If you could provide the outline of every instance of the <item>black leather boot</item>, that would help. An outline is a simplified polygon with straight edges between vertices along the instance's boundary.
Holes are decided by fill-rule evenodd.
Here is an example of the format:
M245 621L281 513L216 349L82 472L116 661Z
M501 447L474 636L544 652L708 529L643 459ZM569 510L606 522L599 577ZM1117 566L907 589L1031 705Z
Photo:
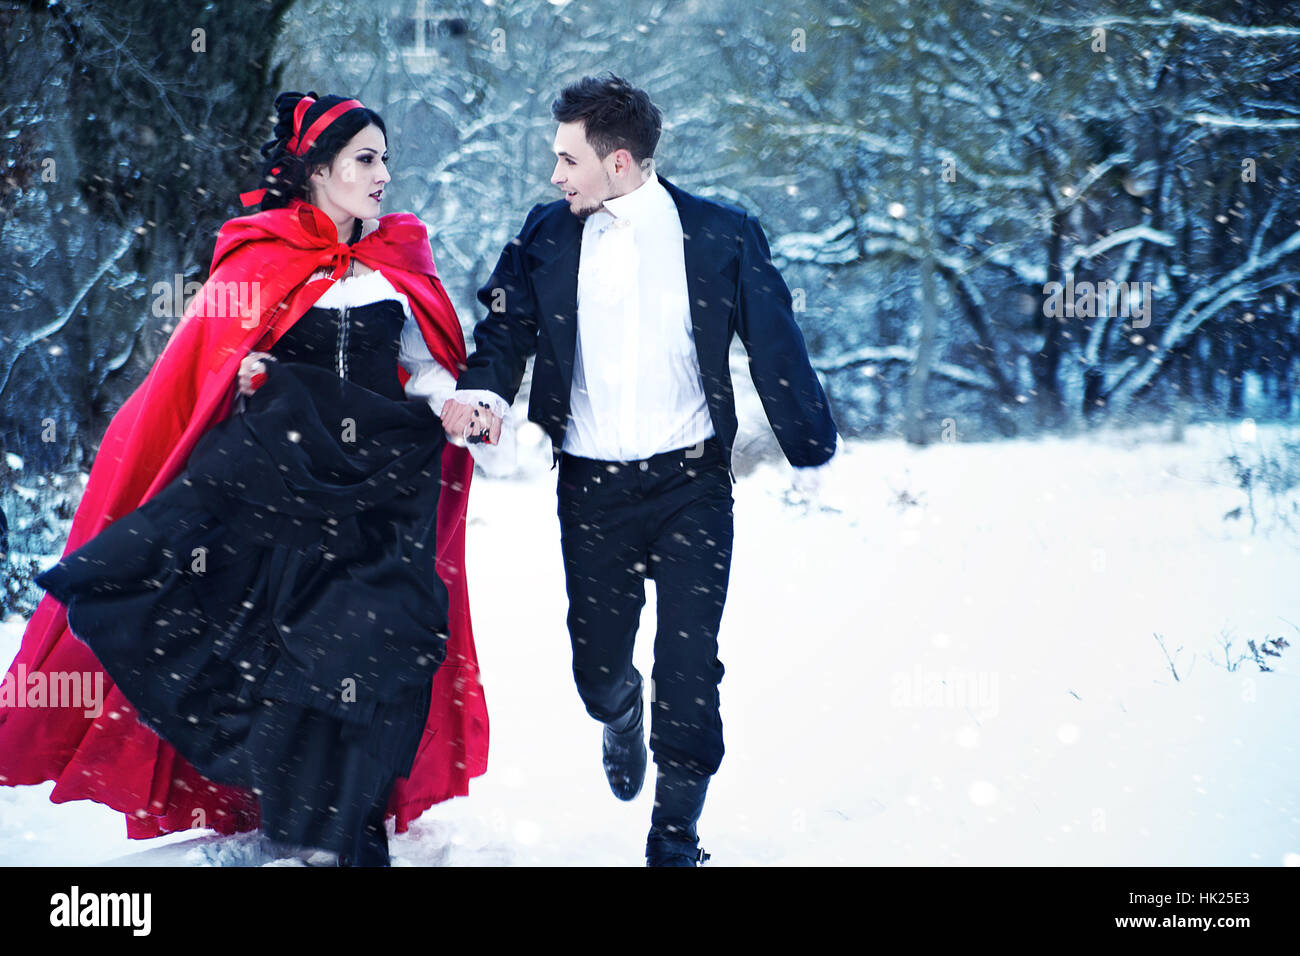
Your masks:
M604 725L603 742L603 766L613 793L621 800L630 801L638 795L643 785L647 763L647 755L644 738L642 698L638 696L635 706L621 719Z
M709 777L695 774L680 765L657 765L656 796L646 848L646 866L696 866L709 859L710 855L699 847L696 825L703 808Z

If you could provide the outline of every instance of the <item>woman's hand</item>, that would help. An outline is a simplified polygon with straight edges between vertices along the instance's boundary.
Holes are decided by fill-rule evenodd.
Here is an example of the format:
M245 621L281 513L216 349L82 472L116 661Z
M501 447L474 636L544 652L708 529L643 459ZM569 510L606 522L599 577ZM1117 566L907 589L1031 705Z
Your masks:
M268 361L276 361L276 357L266 352L250 352L241 363L238 374L238 394L250 397L265 381Z
M502 421L485 402L479 402L475 405L466 404L455 398L448 398L444 404L441 415L442 423L449 440L456 444L475 443L498 444L502 427Z

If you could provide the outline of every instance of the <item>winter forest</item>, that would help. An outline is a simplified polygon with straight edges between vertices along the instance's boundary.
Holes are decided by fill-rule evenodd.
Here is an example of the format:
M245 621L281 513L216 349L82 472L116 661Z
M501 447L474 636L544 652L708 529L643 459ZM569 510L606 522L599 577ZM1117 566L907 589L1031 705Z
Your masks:
M354 95L386 119L392 176L384 210L414 212L428 227L434 259L468 340L483 311L474 295L534 204L554 201L551 103L564 83L610 69L649 91L665 117L655 168L688 191L738 207L760 220L836 422L842 448L816 499L789 491L790 470L749 386L745 349L731 343L741 429L735 450L737 550L723 634L728 751L704 820L734 863L1297 864L1296 747L1277 732L1295 723L1300 496L1300 17L1288 0L447 0L167 0L0 2L0 489L5 653L11 655L42 594L32 577L58 556L108 422L150 370L210 266L218 227L243 211L281 89ZM539 811L524 799L548 772L528 765L527 724L553 699L572 725L571 762L601 782L589 721L571 687L550 453L540 430L520 430L520 468L507 478L477 475L470 503L469 572L498 775L394 846L410 863L609 863L591 833L618 833L635 858L639 833L611 808ZM48 829L65 807L0 786L0 864L87 859ZM133 853L112 813L78 818L97 860ZM765 710L793 656L806 672L793 726ZM780 766L774 741L808 740L825 773L808 780ZM887 732L846 766L829 742L845 724ZM226 841L158 858L166 863L237 863L245 845ZM516 636L536 619L554 633L535 644ZM489 580L516 600L479 600ZM513 409L524 420L532 366Z
M350 90L380 111L395 130L393 200L431 224L437 262L467 327L475 320L473 294L526 208L549 197L548 105L560 83L598 66L614 66L652 88L667 116L658 166L700 192L741 206L763 220L845 436L903 435L912 444L1077 430L1099 423L1291 418L1299 352L1296 66L1300 27L1282 0L1199 4L970 2L752 4L703 0L641 4L521 2L298 3L7 3L0 14L6 173L0 186L0 297L6 308L0 375L0 431L28 477L87 462L109 417L159 354L186 290L205 277L217 226L240 211L236 193L255 184L256 147L269 135L269 102L280 88Z

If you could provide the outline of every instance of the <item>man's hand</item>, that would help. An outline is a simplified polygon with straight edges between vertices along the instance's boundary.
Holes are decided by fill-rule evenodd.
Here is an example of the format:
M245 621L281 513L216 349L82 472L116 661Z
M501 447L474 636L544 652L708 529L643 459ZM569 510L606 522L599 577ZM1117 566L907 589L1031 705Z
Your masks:
M499 441L502 424L501 418L494 413L486 403L467 404L455 398L449 398L444 404L440 415L448 440L455 444L463 446L474 440L496 445Z
M820 466L808 467L794 467L791 486L791 490L798 496L809 502L815 501L819 495L823 476L830 462Z

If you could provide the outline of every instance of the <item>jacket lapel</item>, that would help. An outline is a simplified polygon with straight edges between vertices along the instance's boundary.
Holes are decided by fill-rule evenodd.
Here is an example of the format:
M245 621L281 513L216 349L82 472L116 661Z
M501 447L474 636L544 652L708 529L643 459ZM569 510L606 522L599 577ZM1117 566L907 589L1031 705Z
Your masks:
M545 327L556 354L565 395L571 386L576 344L578 272L583 222L567 212L558 221L551 235L541 237L529 246L532 280L540 314L539 320Z
M704 205L698 198L676 187L660 174L659 179L676 204L683 233L683 248L690 309L697 355L702 375L706 377L720 368L726 368L727 352L731 338L728 321L734 304L737 273L727 268L736 260L738 247L735 237L721 235L710 226Z
M737 235L718 232L702 201L658 176L676 205L683 232L683 250L693 331L700 368L706 378L725 368L731 335L728 320L733 310L736 285ZM565 394L571 386L576 347L577 315L577 291L583 222L571 214L557 217L555 228L529 245L533 285L543 323L554 348Z

